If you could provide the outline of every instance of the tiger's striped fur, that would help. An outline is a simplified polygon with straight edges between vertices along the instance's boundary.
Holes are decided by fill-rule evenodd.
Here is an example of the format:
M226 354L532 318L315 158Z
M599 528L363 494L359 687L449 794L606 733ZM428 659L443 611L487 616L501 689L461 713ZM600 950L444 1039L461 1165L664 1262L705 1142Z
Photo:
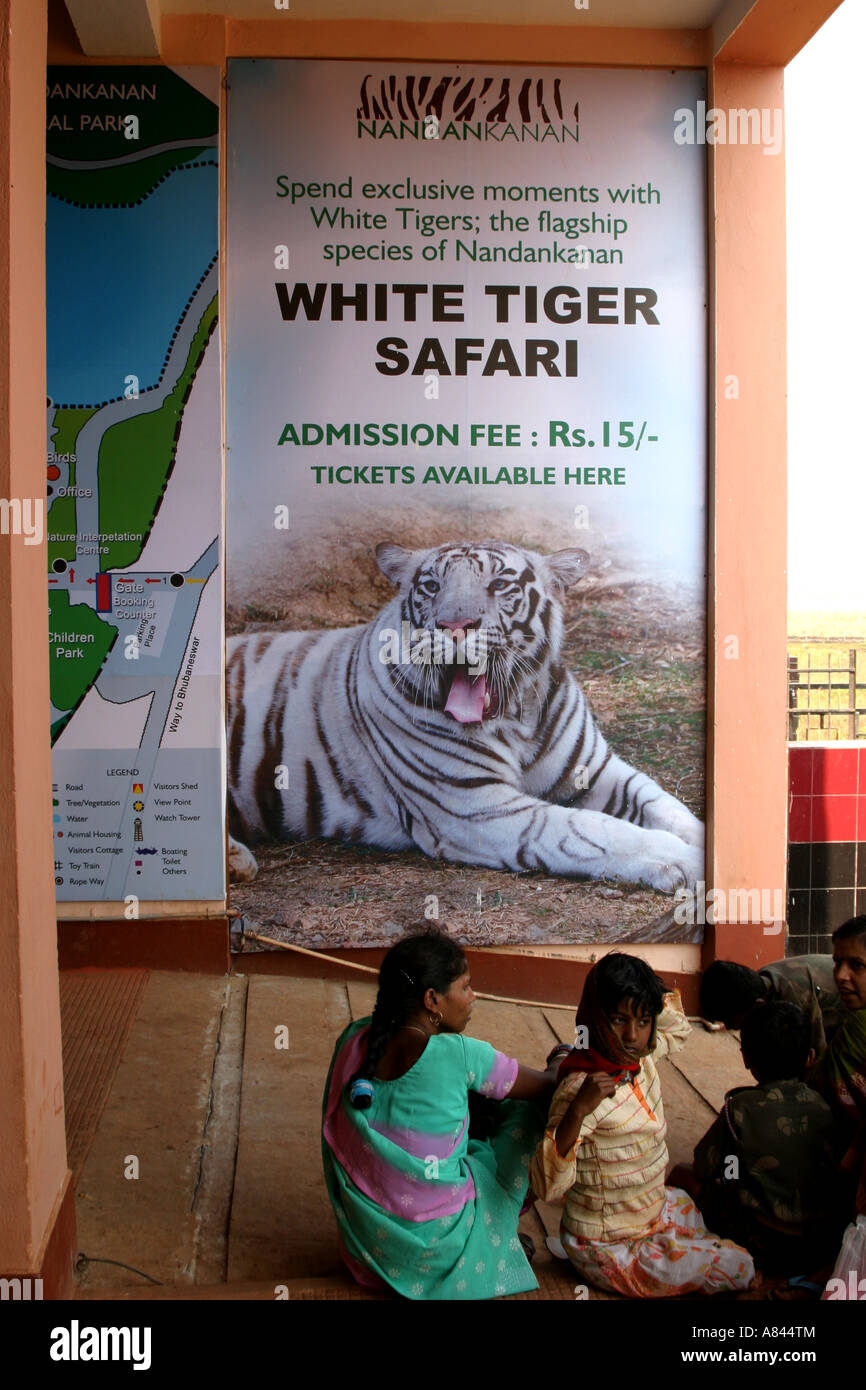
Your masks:
M230 862L235 878L253 878L256 863L245 846L257 841L323 837L395 850L418 847L432 857L493 868L641 882L666 892L692 885L703 873L703 825L681 803L609 750L576 679L561 663L562 613L558 595L586 568L586 552L568 549L546 556L498 541L411 552L389 542L377 546L377 561L400 590L379 615L365 626L329 631L268 632L230 638L227 671ZM403 622L417 632L451 631L458 656L473 625L487 637L487 670L474 684L449 665L382 659Z

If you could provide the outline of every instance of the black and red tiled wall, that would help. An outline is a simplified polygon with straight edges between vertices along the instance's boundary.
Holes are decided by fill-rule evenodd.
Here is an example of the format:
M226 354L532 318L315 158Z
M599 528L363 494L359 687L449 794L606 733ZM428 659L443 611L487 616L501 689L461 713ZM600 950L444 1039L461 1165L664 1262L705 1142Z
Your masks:
M789 747L787 955L831 952L830 932L857 912L866 912L866 745L833 743L793 745Z

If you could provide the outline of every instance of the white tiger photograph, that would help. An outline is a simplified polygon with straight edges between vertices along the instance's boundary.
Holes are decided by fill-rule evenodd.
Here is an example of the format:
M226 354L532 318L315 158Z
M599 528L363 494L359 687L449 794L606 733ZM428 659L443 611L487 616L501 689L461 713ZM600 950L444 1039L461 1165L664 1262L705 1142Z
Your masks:
M284 579L271 558L260 558L244 605L229 601L226 664L229 856L232 904L276 938L322 947L387 944L409 920L436 915L470 945L682 939L684 927L671 928L671 895L704 875L702 602L612 560L616 547L605 532L575 533L530 513L456 509L414 514L377 540L372 516L349 528L320 524L304 545L306 585L298 574L297 546L284 541ZM549 549L557 534L569 544Z

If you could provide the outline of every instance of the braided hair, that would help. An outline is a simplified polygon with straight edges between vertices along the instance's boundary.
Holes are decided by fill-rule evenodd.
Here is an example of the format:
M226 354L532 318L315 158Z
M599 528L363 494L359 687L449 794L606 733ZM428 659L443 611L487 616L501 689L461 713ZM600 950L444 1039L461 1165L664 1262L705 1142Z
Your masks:
M427 929L423 933L404 938L389 949L380 966L377 997L370 1025L366 1058L353 1078L349 1088L351 1101L355 1108L366 1109L371 1103L375 1072L391 1038L422 1007L425 993L430 988L444 994L468 967L463 951L451 938L437 929Z

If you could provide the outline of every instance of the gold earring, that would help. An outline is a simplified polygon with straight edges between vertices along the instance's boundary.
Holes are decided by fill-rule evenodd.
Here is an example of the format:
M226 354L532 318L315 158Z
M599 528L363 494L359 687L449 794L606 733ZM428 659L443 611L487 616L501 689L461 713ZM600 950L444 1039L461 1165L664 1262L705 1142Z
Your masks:
M431 1025L437 1030L439 1029L442 1019L442 1015L438 1013L431 1013L430 1016Z

